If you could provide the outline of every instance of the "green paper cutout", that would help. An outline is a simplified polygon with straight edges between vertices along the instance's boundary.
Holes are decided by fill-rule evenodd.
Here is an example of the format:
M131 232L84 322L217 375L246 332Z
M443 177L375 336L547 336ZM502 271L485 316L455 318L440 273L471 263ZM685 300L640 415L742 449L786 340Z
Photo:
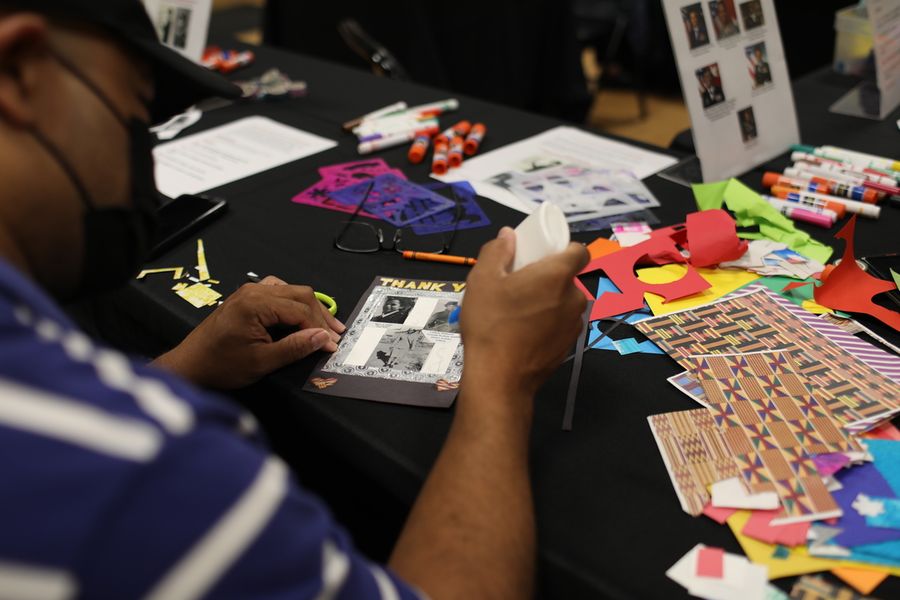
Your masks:
M899 274L892 269L890 269L891 274L896 285L897 285L898 291L900 291L900 274Z

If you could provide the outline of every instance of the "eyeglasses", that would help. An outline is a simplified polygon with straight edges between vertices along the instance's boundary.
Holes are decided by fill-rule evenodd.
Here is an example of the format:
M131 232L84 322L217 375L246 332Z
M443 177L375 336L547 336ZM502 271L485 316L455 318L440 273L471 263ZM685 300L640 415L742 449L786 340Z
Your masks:
M395 230L390 243L385 243L385 236L382 229L369 223L356 220L375 185L371 182L364 196L351 215L350 220L343 222L343 227L334 240L334 246L341 251L356 253L375 253L381 251L395 251L399 253L410 251L437 254L448 254L460 224L463 208L453 185L449 186L455 205L454 212L453 229L438 236L434 235L416 236L416 238L408 241L404 239L402 227Z

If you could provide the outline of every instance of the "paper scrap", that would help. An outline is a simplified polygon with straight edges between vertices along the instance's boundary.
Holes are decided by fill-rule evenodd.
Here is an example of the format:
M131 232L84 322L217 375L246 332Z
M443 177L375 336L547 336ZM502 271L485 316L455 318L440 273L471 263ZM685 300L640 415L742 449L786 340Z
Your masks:
M696 267L710 267L723 262L736 260L745 254L749 242L740 240L737 236L735 222L726 211L719 209L708 209L688 214L686 219L687 241L690 251L690 263Z
M750 518L745 525L742 532L746 536L773 544L778 544L791 547L805 544L810 526L810 522L804 522L785 525L773 525L771 521L782 514L781 509L772 511L753 511Z
M826 600L867 600L867 599L857 595L850 590L839 585L832 584L820 576L803 576L794 583L790 595L791 598L803 599Z
M198 238L197 243L197 264L196 268L198 272L198 279L201 281L205 281L209 279L210 275L206 260L203 240Z
M873 514L865 514L866 522L869 526L889 529L900 530L900 499L892 498L868 498L868 502L873 509L877 507L877 511L873 510Z
M211 288L201 283L197 283L188 287L176 291L176 294L197 308L201 308L215 304L218 299L223 296Z
M703 507L703 514L720 524L725 524L728 518L729 517L736 512L736 509L728 508L723 508L717 507L710 503Z
M592 260L615 252L621 248L618 242L601 237L596 239L591 243L586 246Z
M875 463L863 463L837 473L836 477L844 487L832 494L843 510L843 514L837 525L843 530L834 539L834 543L847 548L866 544L872 544L895 540L900 540L900 532L882 529L869 525L863 515L856 509L860 497L897 497L877 467Z
M735 477L716 482L711 485L712 506L717 507L725 507L733 509L744 509L773 510L780 508L780 501L778 495L773 491L766 491L750 494L741 478Z
M768 573L765 566L753 564L743 556L723 552L722 559L722 577L710 577L697 575L700 552L707 547L699 543L687 553L666 572L667 576L687 589L691 595L714 600L730 600L736 598L763 598L766 594Z
M893 283L875 277L862 270L856 262L854 254L854 239L856 219L855 214L835 236L845 241L844 253L840 263L829 275L821 286L815 288L814 295L816 302L833 309L866 314L878 319L896 330L900 332L900 312L891 310L876 304L872 301L873 297L883 292L891 291L896 287Z
M710 303L721 297L758 279L760 276L746 271L727 269L695 268L696 272L711 286L689 296L665 302L663 298L651 292L646 293L644 297L654 315L662 315ZM637 273L639 279L647 283L662 284L676 281L687 273L687 266L674 264L655 267L638 268Z
M861 437L868 439L876 439L892 441L900 441L900 430L890 422L886 422L879 426L861 434Z
M830 570L833 574L841 579L862 594L869 594L877 588L889 575L888 573L880 570L861 569L846 567L837 567Z
M884 440L868 440L866 443L867 448L874 458L874 464L879 473L881 474L895 494L900 498L900 442Z
M136 279L140 280L145 278L147 275L172 272L174 280L180 279L183 275L184 271L183 267L175 267L171 268L167 268L145 269L140 272Z
M793 221L783 215L751 189L735 179L707 184L699 184L692 186L698 207L702 210L714 208L722 208L723 204L735 214L736 222L739 227L759 226L759 233L742 233L738 236L747 239L756 239L765 238L784 243L801 254L824 264L832 254L831 248L813 239L806 233L796 229Z
M646 222L628 222L626 223L617 223L613 224L612 229L616 242L622 247L629 247L650 239L650 233L652 230Z
M188 284L184 282L180 282L176 284L171 288L171 289L176 292L187 288Z
M898 289L899 292L900 290L900 276L897 272L892 269L890 269L891 274L894 281Z
M705 547L698 550L696 576L709 577L720 579L723 578L724 566L724 550L720 548Z

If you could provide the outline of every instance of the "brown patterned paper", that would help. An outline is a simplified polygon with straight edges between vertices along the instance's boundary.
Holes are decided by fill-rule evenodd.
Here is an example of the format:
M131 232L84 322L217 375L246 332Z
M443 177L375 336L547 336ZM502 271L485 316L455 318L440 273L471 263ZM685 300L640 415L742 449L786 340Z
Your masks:
M692 355L742 353L776 350L788 351L797 366L798 371L815 390L826 412L846 428L870 428L900 410L900 387L843 349L790 313L762 290L700 307L641 321L634 326L677 361L687 368L688 357Z
M648 416L648 420L683 510L694 516L701 514L705 505L710 501L708 486L719 481L739 476L739 470L709 410L703 408Z
M827 518L842 514L839 507L823 483L811 458L811 454L860 449L858 445L839 431L813 396L807 383L798 375L788 352L765 352L735 355L717 355L695 356L688 359L690 372L703 388L715 424L721 429L729 451L734 456L745 481L753 492L776 491L785 514L772 522L776 524Z

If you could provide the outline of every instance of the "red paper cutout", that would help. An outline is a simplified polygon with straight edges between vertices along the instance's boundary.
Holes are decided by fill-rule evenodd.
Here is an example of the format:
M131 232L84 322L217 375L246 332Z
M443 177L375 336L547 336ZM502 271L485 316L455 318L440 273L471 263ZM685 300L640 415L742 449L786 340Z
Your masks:
M771 525L772 520L783 515L782 509L775 510L759 510L753 511L750 518L746 523L742 531L743 535L772 544L779 544L792 547L806 544L807 536L811 523L805 522L783 525Z
M622 293L606 292L596 299L576 277L575 283L590 301L595 301L589 318L593 321L643 308L644 303L643 294L649 292L663 297L666 302L674 300L700 292L712 286L703 277L689 266L685 275L679 280L662 284L652 284L640 281L634 273L635 265L642 259L651 256L667 260L663 264L686 262L670 236L653 236L648 240L591 261L580 274L581 275L601 269L605 274Z
M697 559L697 568L696 575L698 576L722 579L724 574L724 550L720 548L709 547L699 548Z
M748 242L737 237L735 222L727 212L721 209L711 209L688 214L686 222L687 228L687 242L691 255L689 261L694 267L707 267L738 259L747 251Z
M900 332L900 313L887 309L872 302L872 297L880 293L895 289L895 285L891 282L874 277L865 272L857 265L854 254L854 242L856 215L834 236L845 241L844 253L840 263L828 276L822 284L814 289L814 299L819 304L835 310L867 314L876 318Z

